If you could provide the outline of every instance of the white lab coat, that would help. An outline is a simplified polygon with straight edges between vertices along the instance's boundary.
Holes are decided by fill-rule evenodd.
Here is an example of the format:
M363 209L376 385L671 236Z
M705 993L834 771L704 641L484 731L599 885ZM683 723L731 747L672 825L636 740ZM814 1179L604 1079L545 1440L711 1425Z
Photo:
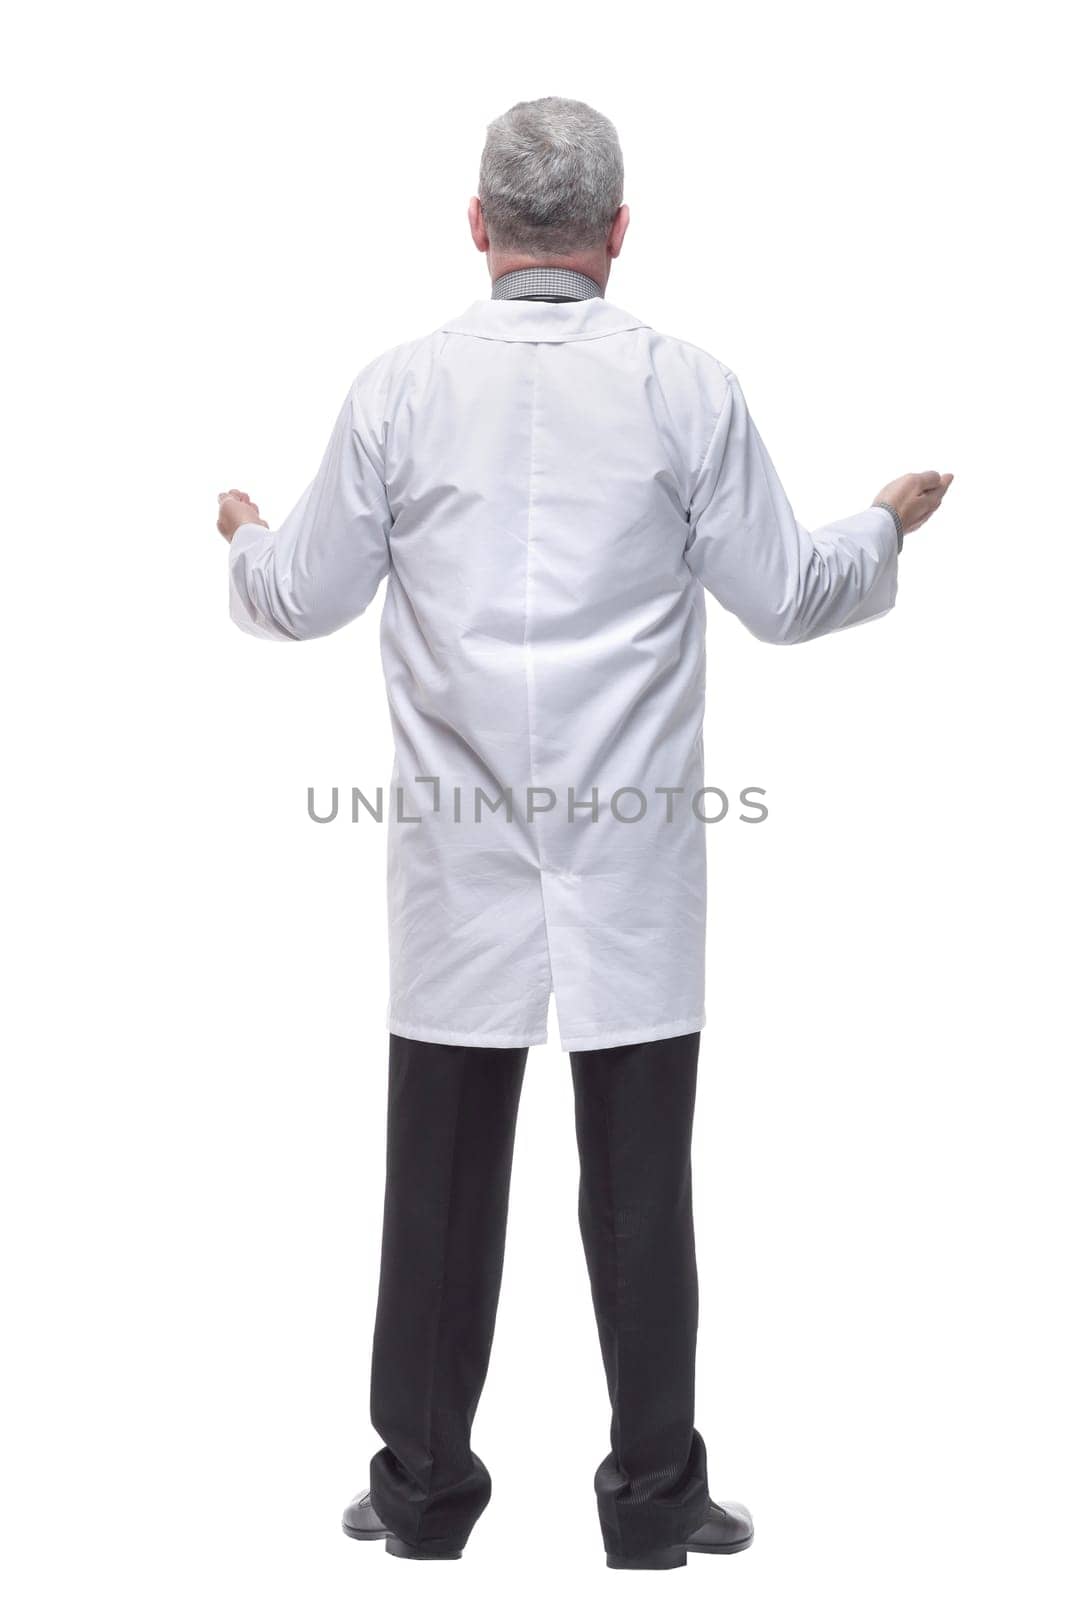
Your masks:
M703 787L704 588L762 640L792 644L883 615L896 603L897 539L889 512L871 507L811 534L798 525L733 374L697 346L660 334L615 304L596 297L571 303L481 299L433 333L389 350L359 372L343 404L318 474L276 532L246 524L231 541L230 614L243 629L283 641L328 634L361 614L388 575L380 641L395 740L388 855L391 1032L419 1040L501 1047L545 1042L549 993L554 993L562 1049L590 1049L687 1033L704 1026L706 817L719 814Z

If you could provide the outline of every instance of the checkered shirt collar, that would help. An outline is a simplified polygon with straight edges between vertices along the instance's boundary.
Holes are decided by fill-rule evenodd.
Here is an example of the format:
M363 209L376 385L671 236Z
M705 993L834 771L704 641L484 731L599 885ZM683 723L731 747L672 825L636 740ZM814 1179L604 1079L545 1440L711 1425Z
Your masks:
M498 276L492 283L492 299L517 299L532 298L552 300L581 300L604 296L601 287L586 274L570 268L548 266L516 269Z

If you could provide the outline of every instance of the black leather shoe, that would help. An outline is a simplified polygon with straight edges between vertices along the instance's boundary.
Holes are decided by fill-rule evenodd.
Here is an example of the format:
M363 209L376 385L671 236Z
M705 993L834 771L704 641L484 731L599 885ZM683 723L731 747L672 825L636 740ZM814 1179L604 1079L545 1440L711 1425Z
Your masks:
M711 1516L683 1543L659 1548L633 1556L607 1554L607 1566L614 1569L661 1570L686 1566L688 1553L737 1553L752 1544L754 1536L752 1517L746 1507L736 1502L711 1503Z
M754 1540L754 1528L751 1514L743 1504L736 1502L725 1502L718 1504L712 1502L711 1517L687 1540L685 1547L688 1552L707 1553L735 1553L749 1547Z
M350 1537L359 1540L376 1540L388 1537L388 1531L377 1515L370 1503L370 1493L368 1491L353 1500L343 1513L342 1524L343 1532Z
M386 1553L402 1558L427 1560L444 1559L458 1559L462 1554L462 1548L435 1550L425 1549L409 1544L393 1535L384 1525L370 1503L370 1492L368 1491L352 1501L343 1513L342 1528L345 1535L358 1540L386 1540Z

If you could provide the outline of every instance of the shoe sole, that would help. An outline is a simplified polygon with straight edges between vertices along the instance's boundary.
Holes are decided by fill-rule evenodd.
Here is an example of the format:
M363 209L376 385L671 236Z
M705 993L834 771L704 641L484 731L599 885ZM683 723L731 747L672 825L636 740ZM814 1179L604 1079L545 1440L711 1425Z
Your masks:
M693 1543L667 1547L653 1552L631 1557L608 1554L606 1558L607 1567L616 1570L670 1570L686 1566L688 1553L707 1554L733 1554L748 1548L753 1543L754 1533L744 1539L730 1544L716 1545Z
M718 1546L699 1543L687 1543L686 1550L692 1553L715 1553L728 1554L737 1553L750 1547L754 1539L754 1532L744 1539L727 1545Z
M426 1551L420 1549L392 1536L387 1536L386 1541L386 1552L393 1556L410 1559L425 1560L448 1560L459 1559L463 1553L462 1549L450 1551Z
M346 1536L359 1541L385 1541L387 1553L400 1558L430 1560L445 1560L458 1559L463 1555L463 1550L435 1552L421 1550L389 1534L387 1530L354 1530L342 1520L342 1530Z

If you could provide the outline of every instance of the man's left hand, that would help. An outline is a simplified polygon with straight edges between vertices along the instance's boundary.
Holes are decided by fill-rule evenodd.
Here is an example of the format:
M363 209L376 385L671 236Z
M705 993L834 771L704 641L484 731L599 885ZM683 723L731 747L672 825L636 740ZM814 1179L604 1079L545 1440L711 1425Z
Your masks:
M270 527L261 515L258 507L244 491L232 489L218 494L219 510L217 529L228 542L232 539L238 528L246 523L257 523L265 527Z

